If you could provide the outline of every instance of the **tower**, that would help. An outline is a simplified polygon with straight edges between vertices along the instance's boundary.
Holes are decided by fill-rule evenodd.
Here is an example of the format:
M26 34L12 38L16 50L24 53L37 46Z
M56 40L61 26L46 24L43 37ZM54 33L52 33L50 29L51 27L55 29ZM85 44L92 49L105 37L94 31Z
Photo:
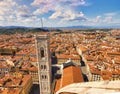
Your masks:
M49 36L47 35L37 35L36 38L36 43L37 53L38 67L39 80L40 90L40 94L50 94L51 92L51 64L50 57L49 42Z

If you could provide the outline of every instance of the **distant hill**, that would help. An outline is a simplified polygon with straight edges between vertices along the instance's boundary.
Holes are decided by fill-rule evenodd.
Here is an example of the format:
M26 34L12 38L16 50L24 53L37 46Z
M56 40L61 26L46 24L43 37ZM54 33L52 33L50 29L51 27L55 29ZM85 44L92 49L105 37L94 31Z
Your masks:
M59 27L57 28L66 29L90 29L94 27L90 26L68 26L66 27Z
M24 26L0 26L0 28L12 29L17 28L28 28Z
M60 27L51 27L53 28L49 27L40 28L36 27L32 27L18 26L0 26L0 34L12 34L18 32L18 33L33 32L38 32L45 31L43 32L51 31L55 31L60 32L65 29L109 29L116 28L120 29L120 28L119 24L118 26L74 26Z
M41 32L42 31L47 32L48 30L49 29L36 28L28 27L14 26L6 26L4 27L0 26L0 34L13 34L17 32L20 33L33 32Z
M105 29L116 28L120 29L120 28L119 24L117 27L117 25L115 26L73 26L61 27L57 27L55 28L62 29Z
M56 29L95 29L99 28L97 29L101 28L99 29L104 28L120 28L120 25L110 26L89 26L81 25L79 26L72 26L58 27L51 27L53 28L49 27L45 27L43 28L48 30L49 29L55 30ZM12 29L16 28L20 28L33 29L37 29L35 28L39 29L37 28L41 29L38 27L33 27L19 26L0 26L0 28Z

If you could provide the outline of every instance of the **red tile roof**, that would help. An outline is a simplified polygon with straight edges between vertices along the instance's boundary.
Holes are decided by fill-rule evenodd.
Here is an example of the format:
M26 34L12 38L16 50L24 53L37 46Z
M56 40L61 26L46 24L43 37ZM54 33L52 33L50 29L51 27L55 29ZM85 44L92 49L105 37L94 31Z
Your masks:
M104 81L105 80L110 80L112 76L112 73L108 70L103 70L105 71L101 71L101 75Z
M57 92L60 88L61 78L60 78L56 80L56 83L54 92Z
M84 81L81 70L79 66L69 66L64 68L63 73L60 79L57 79L55 88L55 92L59 90L61 88L65 86L73 83L84 82Z
M62 78L63 76L62 81L62 87L63 87L72 83L83 82L84 82L83 78L82 73L79 66L70 66L65 68L64 67L63 74Z

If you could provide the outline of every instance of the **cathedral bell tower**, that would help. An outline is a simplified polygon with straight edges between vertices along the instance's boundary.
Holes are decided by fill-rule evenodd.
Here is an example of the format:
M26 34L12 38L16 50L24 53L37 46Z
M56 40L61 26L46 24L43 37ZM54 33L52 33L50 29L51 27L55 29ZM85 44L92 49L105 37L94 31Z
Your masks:
M38 67L39 81L40 90L40 94L50 94L51 92L51 63L50 56L50 52L49 47L50 49L49 44L49 35L36 35L36 41L37 55Z

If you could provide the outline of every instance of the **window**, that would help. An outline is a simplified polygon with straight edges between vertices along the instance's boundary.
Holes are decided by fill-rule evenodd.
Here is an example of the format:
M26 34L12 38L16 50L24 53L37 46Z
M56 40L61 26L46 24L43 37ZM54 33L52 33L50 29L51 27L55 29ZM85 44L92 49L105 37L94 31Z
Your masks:
M42 79L44 79L44 75L42 75Z
M47 79L47 76L45 74L45 79Z
M44 47L40 48L40 52L41 58L45 57L44 48L42 48Z
M46 69L46 65L44 65L44 69Z
M43 65L41 65L41 69L43 69Z

